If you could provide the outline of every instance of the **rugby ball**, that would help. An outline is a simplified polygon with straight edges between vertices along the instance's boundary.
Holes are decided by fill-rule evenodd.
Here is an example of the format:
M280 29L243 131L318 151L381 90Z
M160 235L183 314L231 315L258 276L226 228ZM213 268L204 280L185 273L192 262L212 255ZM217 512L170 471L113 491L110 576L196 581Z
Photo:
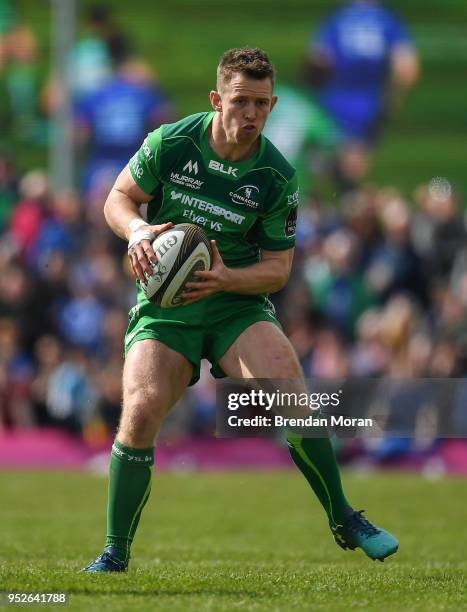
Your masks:
M193 224L178 224L162 233L153 241L152 246L157 258L157 262L153 269L153 274L147 277L145 283L140 283L147 299L154 304L163 308L169 308L183 305L182 293L190 290L184 288L186 282L197 280L193 273L198 270L207 270L211 269L212 252L209 240L203 229Z

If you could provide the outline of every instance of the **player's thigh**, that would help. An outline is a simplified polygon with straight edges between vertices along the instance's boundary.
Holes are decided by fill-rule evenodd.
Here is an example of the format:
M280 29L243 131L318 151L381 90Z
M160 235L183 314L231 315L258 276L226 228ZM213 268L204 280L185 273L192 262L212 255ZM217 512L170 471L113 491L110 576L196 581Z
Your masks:
M132 345L127 354L123 372L123 410L122 421L127 413L138 412L152 418L157 421L163 418L181 396L190 382L193 370L192 364L182 355L161 342L151 339L142 339Z
M290 342L281 330L273 323L266 321L255 322L243 331L222 357L219 363L225 373L232 378L258 378L303 380L302 370L295 352Z

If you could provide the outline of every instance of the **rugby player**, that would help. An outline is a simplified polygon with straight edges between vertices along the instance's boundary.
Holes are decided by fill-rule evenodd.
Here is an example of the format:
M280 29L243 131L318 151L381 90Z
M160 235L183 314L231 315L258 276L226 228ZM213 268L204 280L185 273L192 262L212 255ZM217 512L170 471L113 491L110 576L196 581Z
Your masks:
M116 181L105 204L105 218L113 231L128 242L128 252L135 278L144 283L156 260L150 241L174 223L189 222L202 226L212 240L213 260L212 270L197 273L199 280L188 284L184 305L164 310L149 303L138 285L137 305L130 311L130 321L125 340L126 357L123 374L123 406L119 428L111 453L106 545L103 554L83 570L87 572L119 572L127 570L132 542L150 492L155 437L164 418L188 386L198 380L201 357L209 359L215 377L287 379L303 381L303 374L293 348L281 329L267 295L282 288L287 282L292 262L299 191L295 171L261 132L277 100L273 93L274 69L266 54L259 49L231 49L222 55L217 71L217 90L209 92L213 112L199 113L152 131ZM354 511L344 494L334 453L328 438L305 438L295 435L287 438L292 458L307 479L326 512L334 539L343 549L361 547L370 558L382 560L397 550L398 542L392 535L372 525L360 512ZM148 202L147 223L140 215L140 204Z

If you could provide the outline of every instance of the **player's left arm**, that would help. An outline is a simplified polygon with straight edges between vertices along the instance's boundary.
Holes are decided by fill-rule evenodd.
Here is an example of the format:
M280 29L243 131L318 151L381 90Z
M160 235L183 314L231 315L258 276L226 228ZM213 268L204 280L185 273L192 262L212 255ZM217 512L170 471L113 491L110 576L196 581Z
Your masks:
M391 77L394 86L405 91L413 87L420 77L420 63L418 53L413 45L405 44L401 44L394 47L391 52Z
M278 251L272 251L261 249L261 261L250 266L242 268L229 268L225 265L215 243L214 239L211 243L213 254L212 270L195 272L200 282L186 282L186 288L191 290L184 295L185 299L184 303L188 304L220 291L248 295L255 295L265 293L273 293L279 290L286 284L289 277L293 258L294 248Z
M248 295L253 295L276 292L286 284L290 274L294 250L297 212L299 193L296 175L295 173L280 191L276 199L260 218L257 227L256 237L260 250L261 257L259 262L243 268L229 268L225 265L214 241L211 241L213 256L212 268L208 271L198 271L194 274L199 278L199 282L186 283L186 288L191 290L184 295L187 304L219 291Z
M386 107L389 112L394 115L401 110L403 100L411 88L413 88L420 77L420 64L419 55L414 43L409 33L404 24L394 17L389 21L388 40L390 52L389 59L390 77L388 90L386 94Z

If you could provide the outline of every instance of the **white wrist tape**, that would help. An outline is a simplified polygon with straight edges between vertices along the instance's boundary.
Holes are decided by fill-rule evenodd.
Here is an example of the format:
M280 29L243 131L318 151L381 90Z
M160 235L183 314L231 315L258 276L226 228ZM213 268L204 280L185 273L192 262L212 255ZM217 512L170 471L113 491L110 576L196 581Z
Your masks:
M146 229L144 229L150 225L142 219L133 219L129 224L130 233L128 246L128 250L143 240L148 240L152 241L155 237L153 232Z
M148 240L152 242L156 236L153 232L146 230L138 230L131 233L130 238L129 236L128 250L132 248L135 245L139 243L143 240Z
M130 230L130 234L141 228L149 225L146 221L141 218L135 218L129 223L128 228Z

